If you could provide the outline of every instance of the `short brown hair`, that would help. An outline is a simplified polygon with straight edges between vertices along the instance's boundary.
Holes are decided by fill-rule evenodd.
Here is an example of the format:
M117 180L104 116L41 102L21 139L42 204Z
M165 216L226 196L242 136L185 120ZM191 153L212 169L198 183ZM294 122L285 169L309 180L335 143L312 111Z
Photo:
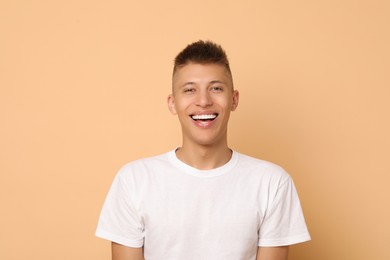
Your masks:
M190 63L207 64L219 64L225 67L228 73L232 76L227 56L225 52L221 46L213 42L209 41L204 41L200 40L190 44L179 53L176 57L174 61L174 65L173 74L177 71L177 69L181 67Z

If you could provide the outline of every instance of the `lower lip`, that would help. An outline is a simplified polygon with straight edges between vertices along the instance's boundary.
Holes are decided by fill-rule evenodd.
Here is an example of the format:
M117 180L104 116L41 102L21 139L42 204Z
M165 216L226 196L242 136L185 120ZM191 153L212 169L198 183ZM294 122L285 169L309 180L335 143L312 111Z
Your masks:
M197 121L193 120L194 124L200 128L205 129L212 127L212 126L214 123L214 122L216 119L212 120L206 121L200 121L202 120Z

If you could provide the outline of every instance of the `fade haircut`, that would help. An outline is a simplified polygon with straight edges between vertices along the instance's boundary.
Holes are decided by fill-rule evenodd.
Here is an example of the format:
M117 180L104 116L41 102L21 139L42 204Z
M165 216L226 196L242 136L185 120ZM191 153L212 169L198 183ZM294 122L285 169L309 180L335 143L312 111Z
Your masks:
M190 63L201 64L218 64L223 66L226 70L232 79L232 76L227 56L225 52L221 46L213 42L209 41L204 41L200 40L190 44L179 53L176 57L174 62L173 76L177 70L182 67Z

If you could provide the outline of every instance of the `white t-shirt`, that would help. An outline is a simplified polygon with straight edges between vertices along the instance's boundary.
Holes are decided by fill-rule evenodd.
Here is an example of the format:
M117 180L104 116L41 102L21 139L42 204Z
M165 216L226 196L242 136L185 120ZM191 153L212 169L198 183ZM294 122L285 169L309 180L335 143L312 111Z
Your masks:
M289 245L311 240L307 229L297 193L291 177L280 167L272 163L256 159L233 151L231 160L221 167L210 170L199 170L179 161L174 150L161 155L132 162L124 166L118 173L114 180L103 207L96 232L96 236L130 247L144 247L144 256L146 260L179 259L223 260L256 259L257 246L278 246Z

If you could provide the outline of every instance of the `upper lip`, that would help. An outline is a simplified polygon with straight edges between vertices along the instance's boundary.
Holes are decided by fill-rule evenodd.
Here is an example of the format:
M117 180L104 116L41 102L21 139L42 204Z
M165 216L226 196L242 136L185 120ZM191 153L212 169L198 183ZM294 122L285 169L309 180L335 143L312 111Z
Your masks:
M213 111L196 111L198 112L191 113L190 116L199 115L218 115L218 113Z

